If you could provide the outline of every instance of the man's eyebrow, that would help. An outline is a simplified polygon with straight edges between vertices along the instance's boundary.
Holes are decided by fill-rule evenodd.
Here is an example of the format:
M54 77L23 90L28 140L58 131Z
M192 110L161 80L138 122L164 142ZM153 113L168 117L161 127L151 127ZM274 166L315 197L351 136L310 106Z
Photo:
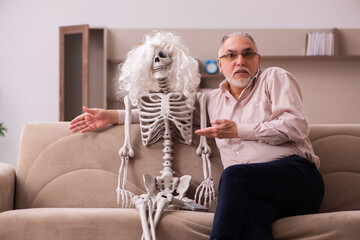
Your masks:
M241 52L254 51L256 51L251 47L247 48L246 48L241 51Z
M243 52L249 51L253 51L255 50L251 47L247 47L249 48L246 48L240 51ZM226 52L234 53L238 53L238 51L236 50L231 49L227 49Z
M228 49L224 52L237 53L238 51L230 49Z

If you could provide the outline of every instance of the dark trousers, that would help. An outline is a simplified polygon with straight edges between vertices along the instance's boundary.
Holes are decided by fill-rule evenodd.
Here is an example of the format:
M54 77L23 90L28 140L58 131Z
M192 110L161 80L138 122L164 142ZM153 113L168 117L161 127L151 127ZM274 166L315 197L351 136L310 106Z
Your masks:
M290 216L314 213L318 211L324 195L324 186L322 177L314 164L296 155L292 155L272 162L234 165L229 167L224 170L220 179L218 200L210 239L215 240L223 240L238 239L251 240L267 240L273 239L272 234L272 223L277 219Z

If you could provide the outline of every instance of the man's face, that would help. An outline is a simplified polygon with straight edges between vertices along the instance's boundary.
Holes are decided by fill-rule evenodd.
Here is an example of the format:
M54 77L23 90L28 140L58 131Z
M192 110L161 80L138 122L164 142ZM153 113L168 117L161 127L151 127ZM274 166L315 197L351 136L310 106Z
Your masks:
M222 47L220 56L217 60L220 72L222 72L232 87L243 89L246 87L257 72L260 66L261 56L257 54L257 50L255 44L248 38L244 36L232 36L225 40Z

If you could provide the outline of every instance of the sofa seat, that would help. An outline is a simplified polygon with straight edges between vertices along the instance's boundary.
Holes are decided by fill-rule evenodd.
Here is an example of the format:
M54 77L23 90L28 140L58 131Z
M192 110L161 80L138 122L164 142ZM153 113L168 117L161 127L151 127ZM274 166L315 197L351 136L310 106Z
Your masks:
M274 238L278 240L288 240L292 239L311 240L326 240L330 239L347 240L356 240L360 239L360 211L341 211L337 212L323 213L297 216L280 219L273 224L273 228Z
M17 239L27 240L42 239L61 240L65 239L70 240L94 239L111 240L117 239L126 240L141 239L142 231L139 214L137 210L133 208L128 209L112 208L31 208L8 211L0 214L0 239L12 240ZM156 233L159 240L164 239L207 239L212 225L213 213L184 211L170 211L164 213L159 223L159 229Z
M0 225L2 229L0 233L0 239L12 240L15 239L30 240L37 239L59 239L78 240L99 239L108 240L117 239L126 240L141 239L142 232L139 214L136 209L105 208L30 208L3 212L0 216ZM360 211L339 211L341 212L322 213L290 217L280 219L273 224L273 229L274 239L281 240L299 239L306 240L310 240L314 239L319 240L335 239L344 240L354 240L359 239L360 233ZM165 212L159 223L159 228L156 233L159 240L166 239L170 239L174 240L181 239L207 239L212 225L213 213L209 213L185 211L170 211ZM359 229L357 233L352 230Z
M78 240L87 239L92 240L141 239L142 231L139 214L136 209L122 209L116 202L116 192L118 171L120 164L118 152L124 142L124 125L111 126L100 131L82 134L73 134L68 129L69 123L26 123L22 132L17 171L9 165L0 162L0 240ZM325 195L319 213L280 219L273 224L274 240L360 240L360 124L326 125L327 124L310 125L310 138L315 152L321 159L320 171L325 183ZM156 233L158 240L166 239L209 240L214 213L213 207L209 213L186 211L166 211L160 220ZM145 193L142 175L147 172L157 177L163 166L163 141L146 147L141 144L140 129L138 124L131 124L131 141L136 155L129 162L126 189L138 195ZM197 187L203 179L201 158L195 153L200 139L195 134L192 145L186 145L174 142L173 149L173 168L177 177L187 174L193 177L186 197L193 198ZM223 169L218 151L213 139L209 139L209 144L212 150L211 160L214 183L216 190Z

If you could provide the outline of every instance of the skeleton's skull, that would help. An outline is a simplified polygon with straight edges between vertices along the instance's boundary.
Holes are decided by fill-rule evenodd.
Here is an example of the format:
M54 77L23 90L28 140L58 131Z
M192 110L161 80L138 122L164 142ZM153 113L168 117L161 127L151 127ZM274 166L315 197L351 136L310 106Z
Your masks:
M161 79L166 78L169 76L170 72L170 68L172 61L172 60L169 53L167 51L160 49L156 51L153 58L152 71L153 69L153 75L155 79Z

